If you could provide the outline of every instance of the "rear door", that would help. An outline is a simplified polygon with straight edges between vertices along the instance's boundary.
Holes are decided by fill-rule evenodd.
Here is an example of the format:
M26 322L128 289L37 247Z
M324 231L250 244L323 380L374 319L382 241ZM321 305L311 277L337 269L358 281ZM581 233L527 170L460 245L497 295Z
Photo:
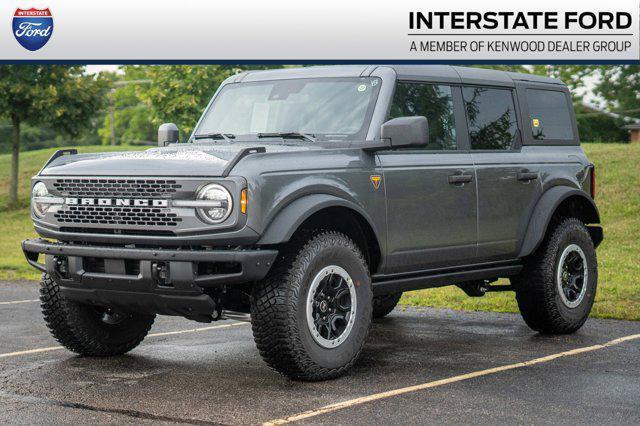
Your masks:
M463 86L462 90L467 122L472 159L476 168L478 199L478 258L482 261L504 260L516 257L532 210L541 192L539 163L521 150L521 139L519 113L514 91L510 88L471 86Z
M475 174L471 154L458 149L461 140L458 121L464 121L460 90L459 86L406 82L398 82L389 118L404 116L426 116L429 122L429 145L424 148L381 151L377 154L383 169L387 204L388 248L387 273L410 271L472 262L476 254L477 232L477 219Z

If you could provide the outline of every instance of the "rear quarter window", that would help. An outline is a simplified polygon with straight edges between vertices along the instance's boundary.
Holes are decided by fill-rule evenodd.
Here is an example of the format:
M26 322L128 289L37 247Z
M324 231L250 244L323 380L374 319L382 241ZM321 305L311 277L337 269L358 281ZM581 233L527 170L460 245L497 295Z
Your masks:
M574 135L570 111L570 106L568 98L564 92L539 89L527 89L526 96L533 139L541 141L548 140L564 140L569 141L574 139Z

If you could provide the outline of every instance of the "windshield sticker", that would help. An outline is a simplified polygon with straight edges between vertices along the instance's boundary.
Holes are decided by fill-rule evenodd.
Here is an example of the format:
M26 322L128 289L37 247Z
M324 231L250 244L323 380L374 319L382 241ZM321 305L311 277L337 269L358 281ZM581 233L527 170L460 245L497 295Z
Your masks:
M540 126L540 122L539 119L536 118L532 120L533 127L537 128L538 127Z
M368 87L364 84L362 84L358 86L357 90L360 92L364 92L367 88Z

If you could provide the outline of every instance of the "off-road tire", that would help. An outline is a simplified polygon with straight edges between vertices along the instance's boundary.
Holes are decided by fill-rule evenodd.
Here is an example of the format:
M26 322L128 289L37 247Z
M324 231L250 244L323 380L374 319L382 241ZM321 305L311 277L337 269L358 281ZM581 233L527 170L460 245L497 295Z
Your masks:
M51 333L60 344L69 350L84 356L105 357L124 354L139 345L147 334L155 320L155 315L125 314L121 321L116 324L109 324L102 321L96 307L82 304L69 300L61 296L59 286L51 276L45 273L42 277L40 288L40 295L41 307L45 322Z
M261 356L271 368L292 379L314 381L330 379L342 375L357 361L369 331L372 315L372 298L371 281L368 268L361 251L353 241L342 233L331 231L316 231L289 243L283 250L272 270L264 280L254 286L251 299L251 314L253 335ZM343 342L335 348L325 348L317 343L308 327L306 315L307 296L312 282L318 272L329 265L339 266L349 273L355 287L357 303L353 327Z
M387 295L377 296L373 298L373 307L372 314L374 319L382 318L392 312L398 303L402 295L402 291L398 293L386 294Z
M551 224L543 242L533 255L526 259L523 271L517 276L511 279L516 291L516 297L522 317L529 327L538 332L549 334L566 334L576 332L585 322L593 305L597 286L597 263L595 247L587 229L581 221L575 218L564 218ZM575 244L581 248L586 258L588 276L585 284L587 288L582 301L575 308L570 308L562 301L558 287L556 275L562 251L571 244Z

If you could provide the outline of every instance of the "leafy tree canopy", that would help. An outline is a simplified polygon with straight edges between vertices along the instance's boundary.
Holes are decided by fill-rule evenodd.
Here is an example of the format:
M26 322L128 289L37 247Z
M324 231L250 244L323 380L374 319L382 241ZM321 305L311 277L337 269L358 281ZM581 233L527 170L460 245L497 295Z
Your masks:
M54 129L76 137L84 129L95 126L94 117L102 108L105 99L104 95L108 85L104 78L84 74L84 67L72 66L16 65L0 66L0 117L8 118L12 127L11 147L12 153L12 167L9 204L13 206L17 205L18 163L21 140L21 124L26 123L36 125L44 124Z
M107 82L105 78L100 76L96 77L83 74L84 67L54 66L9 65L0 67L0 114L8 118L37 125L47 124L56 129L75 136L83 129L92 125L92 118L102 109Z
M601 82L596 86L595 93L605 99L608 107L613 111L625 116L640 119L640 65L619 65L615 66L601 67Z
M203 66L182 65L178 66L170 65L145 67L144 77L152 81L147 85L136 85L137 94L144 102L152 108L152 118L156 126L164 122L175 122L186 135L193 130L198 119L219 86L226 78L244 70L273 68L268 66L207 65ZM124 72L128 72L127 66Z

